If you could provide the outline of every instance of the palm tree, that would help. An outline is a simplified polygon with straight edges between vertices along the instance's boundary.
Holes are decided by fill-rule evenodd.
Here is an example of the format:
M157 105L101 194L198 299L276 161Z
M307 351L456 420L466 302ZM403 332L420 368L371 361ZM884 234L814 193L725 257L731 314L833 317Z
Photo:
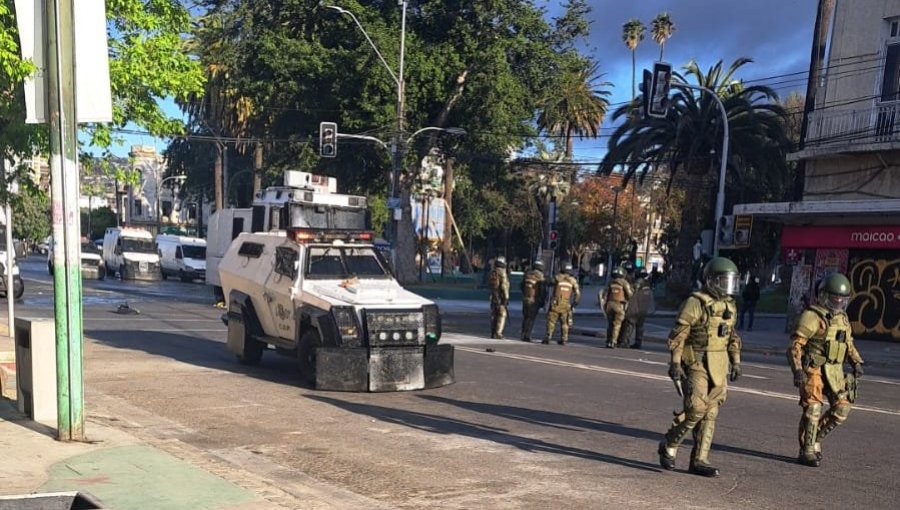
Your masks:
M664 12L657 15L651 22L651 34L653 39L660 47L660 54L659 61L663 60L664 47L666 42L673 34L676 29L669 13L668 12Z
M576 136L580 138L598 138L600 131L600 127L609 109L608 97L611 92L606 88L612 85L605 81L600 81L603 75L598 72L598 64L585 59L580 59L562 73L559 85L541 104L541 111L537 122L539 127L543 132L560 137L565 141L565 159L571 161L573 153L573 141Z
M634 18L623 24L622 39L632 54L632 103L636 95L636 49L638 45L644 38L645 27L639 19Z
M674 256L675 265L690 260L690 247L704 225L710 223L712 200L721 153L722 121L716 102L707 94L698 94L682 85L691 82L714 91L724 103L730 128L730 145L727 180L733 188L774 189L790 175L786 166L785 155L790 146L786 131L786 112L778 102L775 91L765 86L745 86L735 78L735 73L752 60L743 58L736 60L726 69L721 61L704 72L695 61L686 65L684 75L674 73L669 112L665 119L641 118L620 125L610 138L608 152L598 171L607 175L615 170L623 171L626 179L637 178L642 181L654 167L668 168L668 186L678 185L697 198L687 201L682 212L682 227ZM630 115L630 104L613 113L614 120Z

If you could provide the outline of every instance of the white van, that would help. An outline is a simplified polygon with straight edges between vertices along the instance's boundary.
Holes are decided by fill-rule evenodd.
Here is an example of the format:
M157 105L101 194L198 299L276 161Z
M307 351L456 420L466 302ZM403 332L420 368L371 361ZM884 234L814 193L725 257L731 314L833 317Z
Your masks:
M206 241L199 238L175 235L162 234L157 236L156 243L161 265L161 273L163 280L169 276L178 277L184 282L188 282L198 279L205 279L206 273Z
M128 227L111 227L106 230L103 245L103 257L109 275L118 275L120 279L151 280L157 280L161 279L160 266L160 259L152 235L146 230Z

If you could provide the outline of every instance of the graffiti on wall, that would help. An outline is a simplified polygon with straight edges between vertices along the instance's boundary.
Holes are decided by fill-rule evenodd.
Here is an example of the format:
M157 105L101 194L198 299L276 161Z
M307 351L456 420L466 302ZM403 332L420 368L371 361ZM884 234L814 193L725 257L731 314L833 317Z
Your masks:
M852 324L854 335L866 338L879 338L900 341L900 258L886 259L883 251L881 255L854 257L849 274L854 293L847 311Z

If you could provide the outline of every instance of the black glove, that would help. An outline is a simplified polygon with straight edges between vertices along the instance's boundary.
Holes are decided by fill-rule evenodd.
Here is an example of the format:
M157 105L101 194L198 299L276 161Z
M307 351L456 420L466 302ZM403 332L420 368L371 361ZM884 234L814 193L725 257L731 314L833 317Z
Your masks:
M864 371L862 367L862 363L856 363L854 364L853 365L853 372L854 376L858 379L864 374Z
M670 363L668 373L669 377L674 381L678 381L685 378L685 374L683 369L680 363Z
M806 384L807 378L805 372L801 369L794 371L794 386L798 388L802 387Z
M741 366L738 362L737 364L732 364L731 369L729 376L730 381L733 382L737 380L741 377L742 373Z

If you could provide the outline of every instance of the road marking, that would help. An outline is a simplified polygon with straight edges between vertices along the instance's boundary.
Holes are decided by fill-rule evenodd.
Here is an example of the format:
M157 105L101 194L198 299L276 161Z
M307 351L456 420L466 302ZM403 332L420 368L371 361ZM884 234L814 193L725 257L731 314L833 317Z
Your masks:
M482 350L463 346L456 346L458 350L477 354L503 357L542 364L573 368L616 375L620 375L670 383L670 378L666 376L651 374L629 370L598 366L537 357L527 355L497 352L488 353ZM728 391L793 401L798 401L798 396L794 394L788 394L764 390L759 390L738 386L729 385ZM889 409L860 405L854 405L854 409L864 411L895 416L900 416L900 410Z

